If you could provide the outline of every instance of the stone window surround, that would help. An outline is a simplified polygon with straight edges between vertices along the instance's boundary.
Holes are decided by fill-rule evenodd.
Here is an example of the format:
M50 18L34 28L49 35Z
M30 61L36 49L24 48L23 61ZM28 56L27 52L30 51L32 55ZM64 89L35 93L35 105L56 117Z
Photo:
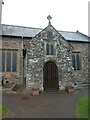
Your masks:
M1 51L1 52L5 51L5 71L2 72L17 72L17 65L16 67L16 71L13 71L12 61L13 59L13 53L16 53L17 56L17 51L19 50L7 49L9 50L5 49L4 49L2 50ZM7 71L7 66L6 68L7 64L6 62L7 60L7 52L11 52L11 66L10 71ZM17 64L17 59L16 61L16 66Z

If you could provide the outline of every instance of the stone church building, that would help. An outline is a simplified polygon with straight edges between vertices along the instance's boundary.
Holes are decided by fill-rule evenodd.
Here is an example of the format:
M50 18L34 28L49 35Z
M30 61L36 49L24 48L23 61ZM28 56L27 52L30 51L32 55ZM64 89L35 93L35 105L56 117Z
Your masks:
M50 20L50 16L48 16L49 22L48 26L47 27L43 29L27 27L8 25L1 24L2 31L0 35L0 53L2 56L2 63L0 64L2 69L0 71L0 75L6 77L6 83L3 84L5 84L9 83L10 84L14 83L17 84L24 84L26 87L27 91L29 91L33 88L38 88L45 91L48 90L59 90L59 89L68 85L73 85L77 82L82 82L80 83L88 82L89 77L88 74L88 63L89 65L88 58L88 46L90 42L90 38L82 33L78 31L74 32L60 31L56 30L51 24Z

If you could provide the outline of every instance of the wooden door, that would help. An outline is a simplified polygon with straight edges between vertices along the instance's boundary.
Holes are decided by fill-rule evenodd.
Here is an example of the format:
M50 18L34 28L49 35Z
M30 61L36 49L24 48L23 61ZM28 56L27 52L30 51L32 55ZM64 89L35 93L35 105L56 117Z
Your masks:
M58 75L58 69L55 63L50 61L48 62L44 65L43 73L44 81L44 90L53 91L55 91L59 89Z

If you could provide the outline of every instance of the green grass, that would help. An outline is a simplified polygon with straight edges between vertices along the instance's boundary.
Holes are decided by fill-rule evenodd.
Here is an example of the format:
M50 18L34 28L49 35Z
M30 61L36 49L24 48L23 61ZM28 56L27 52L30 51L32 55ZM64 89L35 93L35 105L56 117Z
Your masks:
M90 114L90 110L89 106L90 102L90 96L89 98L87 97L83 97L79 99L76 105L76 114L77 118L88 118Z
M8 106L6 105L0 105L0 118L4 117L8 111Z

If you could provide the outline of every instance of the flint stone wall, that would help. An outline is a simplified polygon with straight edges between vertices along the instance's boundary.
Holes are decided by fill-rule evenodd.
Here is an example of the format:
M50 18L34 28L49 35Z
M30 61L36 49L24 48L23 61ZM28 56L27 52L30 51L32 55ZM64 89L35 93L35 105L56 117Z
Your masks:
M3 50L7 50L5 51L10 50L11 51L15 50L17 54L17 71L15 72L0 72L0 76L4 76L8 79L11 84L12 82L21 84L22 82L22 39L18 38L10 37L4 37L3 35L2 40L0 40L0 44L1 42L0 47L0 52L2 53Z
M58 68L58 80L59 87L64 86L73 82L74 82L73 78L73 74L72 59L72 46L69 45L68 42L66 42L56 29L50 25L47 27L41 32L32 39L29 44L30 44L30 48L28 48L27 53L27 73L26 82L27 90L31 90L33 88L40 88L38 89L43 90L43 68L45 63L49 61L51 61L55 62ZM55 45L55 55L46 55L45 47L45 43L47 43L47 42L56 44ZM47 35L50 33L53 35L51 36Z
M73 46L73 52L80 52L80 70L74 71L75 79L75 81L82 83L87 82L89 82L90 79L88 71L89 67L89 55L88 57L89 53L89 49L88 48L89 44L87 43L80 42L82 43L78 42L70 42L70 45Z

